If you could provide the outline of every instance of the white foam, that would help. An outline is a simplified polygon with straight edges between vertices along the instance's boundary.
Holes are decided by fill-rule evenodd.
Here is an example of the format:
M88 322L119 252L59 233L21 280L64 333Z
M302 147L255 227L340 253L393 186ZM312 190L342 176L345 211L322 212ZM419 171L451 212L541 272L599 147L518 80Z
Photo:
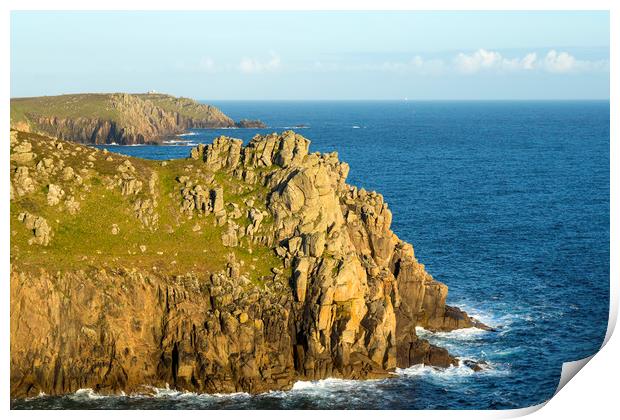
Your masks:
M432 332L425 329L421 327L416 327L416 333L420 336L424 338L431 336L436 338L456 340L468 340L480 338L484 335L490 333L489 331L481 329L476 327L466 328L459 329L447 332Z
M106 396L96 393L93 389L89 388L86 388L82 389L78 389L71 397L75 399L81 400L88 399L101 399L106 398Z
M191 141L192 140L174 139L172 140L165 140L161 142L166 145L170 144L173 145L190 143Z
M200 399L226 399L245 398L250 397L250 394L244 392L224 393L212 393L214 394L192 392L185 390L183 391L170 388L167 383L165 388L161 388L149 386L143 386L146 388L152 390L152 393L144 394L133 394L132 397L145 397L162 398L185 399L197 398Z
M469 377L473 375L485 375L502 376L509 373L509 369L504 366L497 365L493 363L487 363L487 365L481 365L482 370L477 372L464 364L462 360L459 360L459 364L456 366L452 366L445 368L440 368L422 364L414 365L408 368L397 368L396 373L401 376L405 377L422 376L431 376L438 379L446 380L452 378Z
M357 380L333 378L327 378L325 379L310 381L299 381L295 382L290 392L296 392L317 391L328 390L343 389L364 386L368 386L380 381L384 381L386 379L375 379Z
M195 132L188 132L186 133L178 134L179 137L194 136L199 134Z

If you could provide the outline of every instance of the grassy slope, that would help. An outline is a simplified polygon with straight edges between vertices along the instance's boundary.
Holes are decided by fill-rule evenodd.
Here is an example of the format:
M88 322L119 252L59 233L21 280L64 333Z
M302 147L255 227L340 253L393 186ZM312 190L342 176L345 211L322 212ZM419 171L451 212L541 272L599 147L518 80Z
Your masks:
M11 121L23 121L27 119L27 114L32 114L44 116L56 116L62 118L76 118L80 117L110 119L116 119L119 117L117 113L111 106L109 101L112 94L73 94L69 95L51 96L25 98L11 98Z
M189 218L180 214L181 197L180 184L174 179L180 175L189 175L191 179L198 179L206 168L201 162L182 159L171 161L163 168L159 162L138 159L110 153L113 162L106 161L102 151L63 141L64 148L76 152L76 156L62 156L66 166L71 166L77 172L86 165L88 154L94 153L97 159L84 177L84 183L90 187L89 193L73 186L76 198L83 194L80 211L74 216L64 210L62 204L53 207L46 204L47 183L59 184L68 194L72 183L61 180L59 174L44 182L39 183L35 191L22 197L16 197L11 204L11 263L15 268L25 271L36 271L40 268L52 271L109 267L139 268L172 275L213 272L224 268L228 254L234 252L238 261L243 261L242 272L246 272L254 282L261 283L272 267L282 267L282 263L270 248L258 245L252 245L252 253L244 246L229 249L223 246L221 240L222 227L214 226L214 215ZM157 185L158 199L159 229L152 232L142 226L135 216L132 207L133 198L121 195L118 187L110 190L104 186L104 177L114 175L118 166L127 158L131 161L144 184L145 191L151 171L156 171L160 180ZM32 234L17 218L22 210L45 217L53 230L53 238L47 247L27 244ZM247 197L266 197L265 187L252 186L252 190L240 194L232 193L241 181L227 175L216 173L216 180L224 187L226 203L233 202L240 203ZM54 151L48 138L20 132L18 138L30 141L37 156L32 166L42 157L49 157ZM121 230L118 235L111 235L112 224L117 224ZM237 223L243 225L249 224L246 214ZM191 230L197 223L203 227L198 233ZM142 254L139 245L145 245L148 249ZM32 178L37 179L36 171L31 167ZM190 171L184 170L191 164Z
M142 99L150 101L157 106L167 111L172 111L177 112L183 116L196 119L205 118L205 113L208 112L216 114L222 114L220 110L212 106L201 104L192 99L180 97L176 97L164 94L136 94L136 96Z

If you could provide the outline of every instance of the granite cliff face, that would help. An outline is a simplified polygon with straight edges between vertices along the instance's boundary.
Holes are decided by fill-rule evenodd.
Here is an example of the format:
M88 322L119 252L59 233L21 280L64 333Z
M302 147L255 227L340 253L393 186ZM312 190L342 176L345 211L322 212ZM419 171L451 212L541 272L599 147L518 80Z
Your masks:
M400 240L390 229L392 215L381 195L345 184L349 167L334 154L308 153L309 140L291 131L255 137L244 147L241 140L220 136L211 144L193 149L188 159L160 163L135 159L23 133L11 132L11 396L18 398L40 394L62 394L89 387L103 393L149 392L149 385L204 392L258 392L290 388L295 381L331 377L363 379L385 377L397 368L422 363L445 368L459 362L454 356L416 336L416 325L439 332L482 325L457 308L446 305L447 286L433 279L416 259L412 245ZM102 215L93 223L87 221L94 214Z
M179 98L162 94L120 94L87 94L32 98L19 98L11 100L11 124L14 128L86 144L107 144L111 143L128 144L156 143L163 138L181 133L191 128L211 128L234 127L248 128L265 127L261 121L242 120L237 123L213 106L201 104L188 98Z

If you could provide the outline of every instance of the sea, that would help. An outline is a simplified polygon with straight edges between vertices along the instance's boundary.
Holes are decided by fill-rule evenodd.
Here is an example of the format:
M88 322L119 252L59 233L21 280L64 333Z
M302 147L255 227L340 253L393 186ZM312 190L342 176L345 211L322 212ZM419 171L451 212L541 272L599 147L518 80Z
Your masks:
M610 259L610 101L209 101L235 120L247 118L264 120L268 129L194 129L159 146L104 146L110 151L148 159L186 158L191 147L223 135L249 140L255 135L292 129L311 140L310 151L335 152L351 166L348 183L382 193L393 213L393 230L399 237L413 244L416 256L434 277L449 286L448 304L458 306L498 330L492 333L474 328L434 334L420 329L418 334L459 357L488 361L488 368L477 373L464 366L441 369L417 366L397 370L391 379L362 381L331 379L297 382L291 391L274 391L262 394L198 394L167 388L154 390L154 396L133 395L101 396L88 388L62 397L44 396L11 402L13 409L515 409L539 404L551 398L556 390L563 363L593 355L600 347L606 333L609 309Z

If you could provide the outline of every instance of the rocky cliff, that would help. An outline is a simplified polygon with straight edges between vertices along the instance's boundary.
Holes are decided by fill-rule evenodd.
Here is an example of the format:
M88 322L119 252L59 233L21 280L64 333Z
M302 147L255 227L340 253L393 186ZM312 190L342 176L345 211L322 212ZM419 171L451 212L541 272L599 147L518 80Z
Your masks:
M261 121L242 120L236 123L214 106L201 104L191 99L161 94L80 94L46 97L11 99L11 127L21 130L28 131L87 144L107 144L111 143L128 144L156 143L163 138L181 133L191 128L214 128L231 127L250 128L265 127Z
M254 137L245 147L240 140L220 136L211 144L193 149L188 159L160 162L140 160L32 134L11 131L11 397L68 393L84 387L103 393L148 392L148 386L166 386L200 392L258 392L290 388L295 381L331 377L364 379L389 376L396 368L422 363L446 368L459 362L446 351L416 336L416 325L436 332L482 325L457 308L446 306L447 286L433 279L415 257L413 247L390 231L392 215L381 195L346 184L349 167L334 154L308 153L309 140L293 132Z

